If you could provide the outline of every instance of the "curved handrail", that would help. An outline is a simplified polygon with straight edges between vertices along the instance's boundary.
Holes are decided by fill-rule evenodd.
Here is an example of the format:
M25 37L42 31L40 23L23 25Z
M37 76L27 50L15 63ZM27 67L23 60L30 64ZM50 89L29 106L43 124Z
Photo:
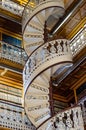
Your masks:
M47 43L42 45L38 48L30 55L28 60L24 68L23 73L24 88L25 90L25 92L28 86L35 77L41 72L47 68L49 68L49 67L62 62L72 62L72 57L69 45L69 41L64 39L60 39L56 40L48 42Z
M48 130L52 129L52 130L56 128L58 128L58 130L62 130L69 129L69 128L73 130L77 129L84 130L84 126L82 116L82 112L80 106L73 106L75 107L67 108L67 109L62 111L58 113L53 117L51 118L40 126L38 129L39 130L45 129Z

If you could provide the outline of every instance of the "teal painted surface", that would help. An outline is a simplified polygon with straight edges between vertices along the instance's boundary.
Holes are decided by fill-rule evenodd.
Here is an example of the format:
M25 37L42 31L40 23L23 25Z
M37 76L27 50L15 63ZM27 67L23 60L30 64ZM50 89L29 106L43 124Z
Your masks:
M14 45L20 47L21 47L21 40L18 39L7 35L6 34L2 34L2 41L3 41L12 45Z

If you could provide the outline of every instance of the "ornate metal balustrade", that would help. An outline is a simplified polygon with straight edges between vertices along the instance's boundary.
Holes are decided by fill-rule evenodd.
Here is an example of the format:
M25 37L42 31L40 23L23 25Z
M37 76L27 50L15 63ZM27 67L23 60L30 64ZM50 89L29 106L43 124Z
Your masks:
M13 130L35 130L35 128L27 118L25 114L24 113L24 108L16 106L14 106L10 104L8 104L4 102L0 102L0 126L7 128L5 127L10 128Z
M22 65L24 65L27 59L27 56L24 50L15 46L9 44L2 41L0 41L0 58L8 59L8 60L18 63Z
M37 129L39 130L55 130L53 129L60 130L84 130L83 124L82 113L81 108L79 106L75 106L77 107L70 108L62 112L56 114L56 116L52 118L45 123L41 126Z
M4 9L8 11L17 15L22 16L22 14L24 7L19 5L16 3L10 0L0 0L0 8Z
M84 25L84 27L77 33L79 34L76 34L73 38L72 40L71 38L71 43L70 44L73 57L77 55L85 46L86 48L86 25Z
M24 68L23 74L24 86L24 90L25 92L27 88L32 80L40 73L47 68L54 65L58 63L71 62L72 62L72 57L69 45L69 41L68 41L64 39L58 39L60 40L56 40L48 42L45 44L44 44L34 51L30 56Z

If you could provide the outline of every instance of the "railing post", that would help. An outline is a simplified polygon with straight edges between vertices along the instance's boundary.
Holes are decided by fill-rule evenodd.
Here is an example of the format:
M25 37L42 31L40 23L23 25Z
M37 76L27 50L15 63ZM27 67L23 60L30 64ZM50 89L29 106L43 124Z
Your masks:
M52 116L54 116L54 109L53 105L54 107L53 102L53 98L52 85L52 78L50 78L50 80L49 85L50 83L49 91L50 103L51 115Z
M77 98L76 89L74 89L74 92L75 102L77 105L78 100L77 102Z

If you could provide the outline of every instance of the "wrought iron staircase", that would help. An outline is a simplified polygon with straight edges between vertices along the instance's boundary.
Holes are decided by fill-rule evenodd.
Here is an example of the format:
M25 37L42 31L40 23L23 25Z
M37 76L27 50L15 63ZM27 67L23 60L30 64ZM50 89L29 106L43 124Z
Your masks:
M23 73L24 93L24 105L27 116L35 126L37 128L40 130L53 130L59 126L59 129L64 130L63 126L59 125L53 127L54 121L54 119L56 123L56 117L58 117L58 122L62 121L65 116L64 116L66 113L66 119L67 119L71 120L70 116L71 114L75 116L74 118L79 122L82 117L80 114L80 108L78 107L72 109L68 111L63 112L57 115L53 118L52 115L51 110L51 105L50 94L51 96L50 89L50 79L51 77L57 69L67 64L72 64L72 56L69 44L70 43L68 40L64 39L59 39L50 41L48 33L47 33L58 20L64 13L64 4L63 0L40 0L38 1L34 1L36 2L30 1L27 5L23 13L23 25L22 29L23 33L23 38L24 48L27 53L29 57L24 68ZM72 125L70 128L74 128L72 129L75 130L77 124ZM84 123L80 124L78 128L79 128L83 130L83 124ZM78 118L76 114L76 113L78 112ZM48 123L46 122L48 119ZM49 20L53 19L52 20L52 21ZM45 123L44 124L44 125L41 124ZM50 128L52 126L53 128ZM75 115L74 113L75 110ZM74 121L73 119L72 122Z

